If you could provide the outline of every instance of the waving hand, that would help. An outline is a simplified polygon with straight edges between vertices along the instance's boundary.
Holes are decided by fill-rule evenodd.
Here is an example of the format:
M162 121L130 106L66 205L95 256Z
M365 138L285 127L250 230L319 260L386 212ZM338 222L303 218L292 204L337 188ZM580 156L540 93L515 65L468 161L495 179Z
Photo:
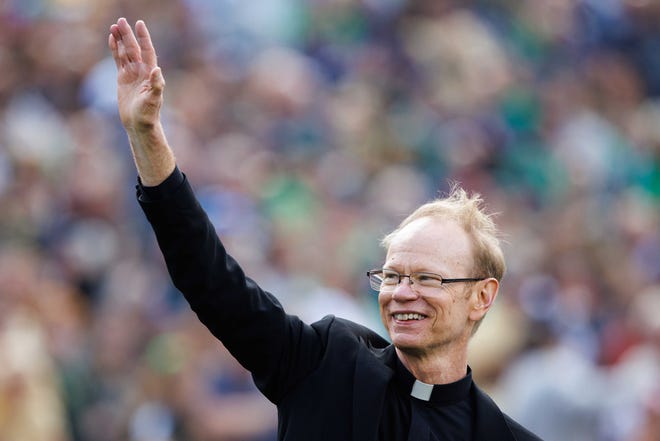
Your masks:
M157 56L146 24L141 20L137 21L134 33L125 18L120 18L116 23L111 25L108 44L117 67L117 82L119 115L129 137L138 172L145 185L156 185L164 180L174 168L175 164L173 154L167 143L160 122L160 111L163 101L163 93L165 81L160 68L157 64Z

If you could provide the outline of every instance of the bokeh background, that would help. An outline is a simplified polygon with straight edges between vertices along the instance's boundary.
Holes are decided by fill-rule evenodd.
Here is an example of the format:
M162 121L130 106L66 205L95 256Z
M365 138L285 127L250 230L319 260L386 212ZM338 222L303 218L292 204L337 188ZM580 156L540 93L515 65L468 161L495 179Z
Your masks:
M503 232L508 269L497 304L474 339L470 359L477 381L514 417L547 440L659 441L660 425L660 0L256 0L1 0L0 5L0 440L5 441L266 441L275 439L275 408L256 393L248 375L201 326L170 283L151 232L135 201L135 172L115 104L115 67L107 48L108 26L121 16L147 20L167 82L164 125L177 156L228 247L257 281L277 295L290 311L312 321L332 312L382 330L364 272L381 264L384 256L378 240L417 205L445 192L453 181L483 195Z

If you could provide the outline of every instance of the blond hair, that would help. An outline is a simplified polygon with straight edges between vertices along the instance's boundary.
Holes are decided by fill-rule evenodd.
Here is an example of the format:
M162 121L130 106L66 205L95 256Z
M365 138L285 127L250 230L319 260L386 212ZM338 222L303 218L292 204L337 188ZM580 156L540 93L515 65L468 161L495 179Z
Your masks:
M500 245L499 232L493 220L493 215L485 212L484 207L484 202L479 193L469 194L462 188L455 183L446 197L438 198L419 207L399 224L397 228L382 239L381 243L384 248L388 250L394 238L405 226L418 219L426 217L443 219L456 221L467 233L471 241L474 260L474 277L492 277L500 281L505 273L506 267L503 252Z

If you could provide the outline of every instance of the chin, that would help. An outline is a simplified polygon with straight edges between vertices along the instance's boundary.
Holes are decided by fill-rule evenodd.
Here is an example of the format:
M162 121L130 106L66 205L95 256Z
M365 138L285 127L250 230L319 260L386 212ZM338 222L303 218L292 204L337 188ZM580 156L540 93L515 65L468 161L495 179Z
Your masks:
M414 354L421 353L424 346L418 338L410 338L413 336L407 335L395 335L391 337L393 345L399 350L408 354Z
M401 353L411 357L421 358L426 352L422 347L415 345L406 345L394 344L395 348Z

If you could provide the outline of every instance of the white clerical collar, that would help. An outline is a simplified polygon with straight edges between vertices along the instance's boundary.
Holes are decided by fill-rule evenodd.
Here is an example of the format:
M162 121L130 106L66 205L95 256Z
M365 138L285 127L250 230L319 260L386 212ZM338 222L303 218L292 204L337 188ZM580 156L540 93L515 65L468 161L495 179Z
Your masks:
M429 401L435 385L425 383L415 379L410 395L418 399L425 401Z
M431 402L441 405L460 401L467 398L472 385L472 377L471 370L468 365L466 377L453 383L436 385L425 383L415 378L405 367L398 358L396 362L395 375L396 381L400 393L410 396L422 401Z

